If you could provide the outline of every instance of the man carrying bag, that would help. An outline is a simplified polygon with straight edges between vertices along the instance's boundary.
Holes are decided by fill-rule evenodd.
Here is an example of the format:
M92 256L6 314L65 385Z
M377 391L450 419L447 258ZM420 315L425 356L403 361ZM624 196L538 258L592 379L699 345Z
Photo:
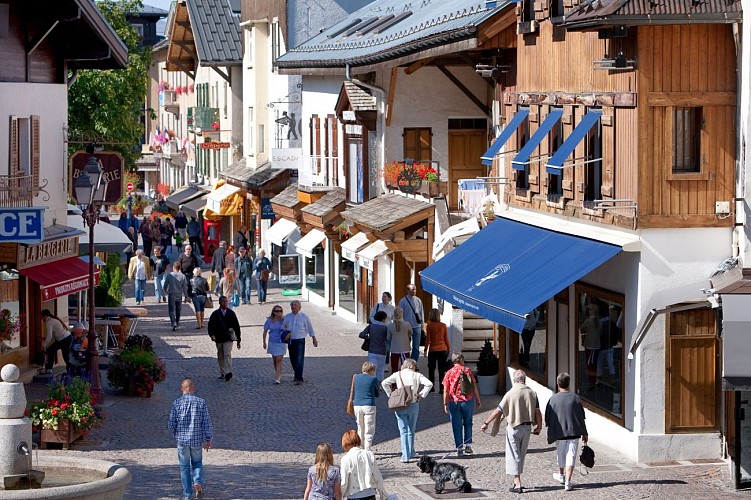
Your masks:
M212 341L216 342L217 350L217 355L220 371L220 378L229 381L233 377L231 351L235 341L239 350L241 346L241 335L239 322L235 313L228 308L228 298L222 295L219 299L219 308L211 314L208 325L208 333Z

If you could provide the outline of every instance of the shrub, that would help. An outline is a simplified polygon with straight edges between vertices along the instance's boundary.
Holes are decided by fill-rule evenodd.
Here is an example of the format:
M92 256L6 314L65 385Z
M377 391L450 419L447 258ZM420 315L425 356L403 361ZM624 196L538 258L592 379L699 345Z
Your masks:
M155 384L163 382L167 375L163 360L157 356L153 350L152 341L147 335L133 335L126 340L123 350L110 358L107 375L110 387L126 390L133 395L143 396L153 391Z
M499 359L494 353L490 339L486 339L483 347L479 355L477 363L477 376L490 376L497 375L499 371Z

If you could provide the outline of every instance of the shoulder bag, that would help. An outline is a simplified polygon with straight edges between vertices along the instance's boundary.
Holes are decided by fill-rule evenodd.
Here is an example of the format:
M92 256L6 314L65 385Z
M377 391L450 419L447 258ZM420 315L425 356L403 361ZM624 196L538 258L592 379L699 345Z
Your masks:
M401 374L399 371L399 378L402 385L394 390L389 397L388 404L389 409L396 411L402 410L407 408L413 403L412 387L404 385Z
M207 309L211 309L214 307L213 300L211 296L212 295L207 294L205 297L204 308Z
M361 349L364 351L369 351L370 339L369 331L370 325L359 334L359 337L364 339L361 345Z
M353 375L352 380L351 388L349 398L347 401L346 406L346 413L352 416L354 416L353 394L354 386L354 381L355 375Z

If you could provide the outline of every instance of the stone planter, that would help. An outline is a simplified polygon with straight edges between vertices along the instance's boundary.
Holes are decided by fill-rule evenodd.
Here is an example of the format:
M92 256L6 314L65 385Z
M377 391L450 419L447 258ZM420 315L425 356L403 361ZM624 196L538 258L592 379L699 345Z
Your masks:
M49 429L41 429L40 436L40 446L42 449L46 449L48 443L57 443L62 444L63 449L67 450L70 444L77 440L82 436L82 432L71 423L67 418L59 421L57 430Z
M439 185L438 181L425 181L423 180L421 185L419 189L419 193L426 197L431 198L438 196L439 192Z
M494 375L488 376L477 376L478 386L478 390L480 395L492 395L497 394L498 390L498 374Z
M127 395L133 397L139 397L150 398L151 396L151 391L143 392L139 394L137 390L136 384L134 382L130 382L129 386L126 392Z

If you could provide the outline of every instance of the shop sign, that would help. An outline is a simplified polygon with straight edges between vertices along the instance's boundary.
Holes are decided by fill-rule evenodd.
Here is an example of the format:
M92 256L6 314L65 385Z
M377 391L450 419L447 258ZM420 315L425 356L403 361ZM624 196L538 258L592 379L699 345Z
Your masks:
M64 258L78 255L78 236L69 238L65 238L43 242L35 245L25 245L19 248L18 256L17 269L23 269L49 262L60 260Z
M67 280L57 284L44 287L41 290L43 301L51 300L77 292L87 290L89 289L89 276ZM99 273L95 273L94 284L97 287L99 283Z
M102 179L102 184L106 183L106 191L104 202L106 205L115 204L123 197L123 178L124 162L123 158L119 153L113 152L97 152L95 155L104 171ZM90 155L84 151L78 151L72 155L69 162L70 168L69 185L68 187L71 198L75 199L74 183L83 170Z
M261 219L267 219L274 220L276 217L271 203L269 198L261 198Z
M4 208L0 209L0 242L7 242L28 243L32 244L41 242L44 238L43 227L43 213L47 207L40 207L12 208Z
M296 254L292 255L279 255L279 275L278 280L281 285L292 284L301 284L301 279L300 256Z
M200 144L201 149L208 149L215 150L224 149L228 149L231 147L231 143L227 142L215 142L205 142Z
M298 170L302 162L303 156L303 152L302 148L273 148L271 151L271 164L272 168L281 169L287 169Z

